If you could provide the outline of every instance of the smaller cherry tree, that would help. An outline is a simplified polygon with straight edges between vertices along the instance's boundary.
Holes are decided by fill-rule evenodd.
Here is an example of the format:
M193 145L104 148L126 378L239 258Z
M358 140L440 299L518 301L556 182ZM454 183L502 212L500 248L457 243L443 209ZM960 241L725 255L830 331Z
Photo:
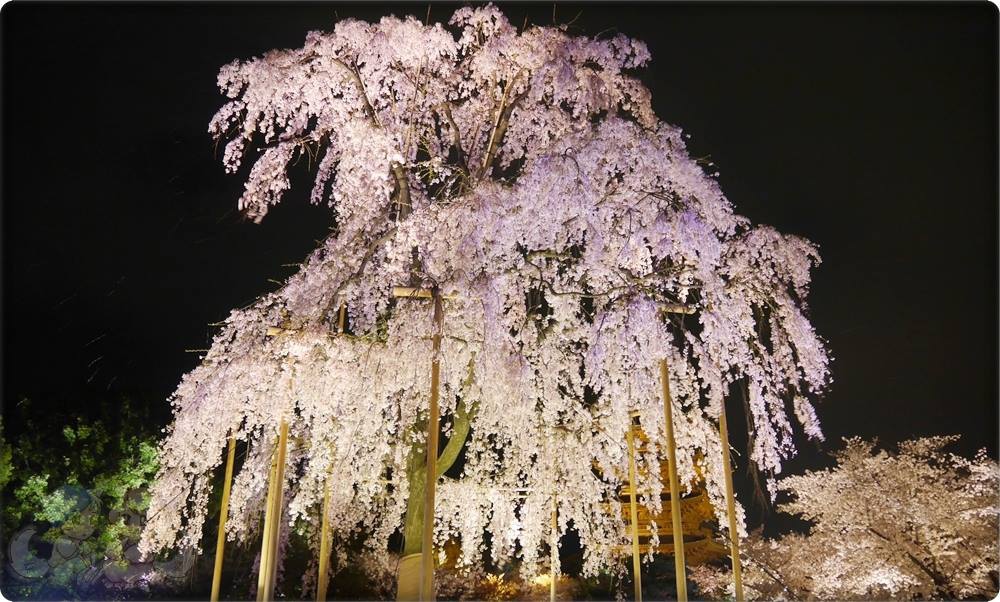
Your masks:
M778 509L797 515L813 523L807 534L789 534L777 539L765 539L758 531L743 543L743 578L747 596L756 599L958 599L995 597L998 590L998 493L1000 489L1000 467L981 450L972 460L944 451L959 436L937 436L905 441L894 451L876 450L876 443L854 438L846 439L844 448L835 453L836 467L781 479L778 490L792 497ZM728 571L703 566L691 575L706 595L723 597L731 594Z

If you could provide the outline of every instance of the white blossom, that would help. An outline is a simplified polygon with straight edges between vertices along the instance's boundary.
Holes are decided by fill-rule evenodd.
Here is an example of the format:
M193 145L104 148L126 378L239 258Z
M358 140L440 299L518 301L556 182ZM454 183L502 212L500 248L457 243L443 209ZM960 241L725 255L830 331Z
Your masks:
M970 460L943 450L959 437L929 437L902 442L896 451L877 450L874 443L852 437L835 455L837 466L780 480L779 489L791 499L777 508L810 522L808 533L791 533L773 540L762 537L759 532L742 542L744 591L750 599L870 600L877 599L986 599L997 594L997 572L1000 565L998 519L1000 512L1000 466L981 452ZM691 573L703 593L720 597L732 595L730 571L705 566Z

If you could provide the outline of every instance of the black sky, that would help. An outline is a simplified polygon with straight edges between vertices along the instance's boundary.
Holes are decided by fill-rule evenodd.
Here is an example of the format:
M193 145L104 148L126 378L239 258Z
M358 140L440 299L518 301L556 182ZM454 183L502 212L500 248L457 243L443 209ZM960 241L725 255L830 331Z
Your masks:
M824 261L815 274L811 303L812 320L833 351L835 383L819 409L829 440L855 434L893 441L918 435L962 433L966 452L985 446L997 454L997 9L990 4L944 5L557 5L555 18L591 35L611 27L647 41L654 60L641 77L651 87L657 115L692 134L691 151L716 161L722 187L741 214L818 242ZM302 185L258 226L243 220L235 209L242 178L224 174L206 127L222 99L214 84L220 65L279 47L299 47L310 29L330 29L338 16L374 19L390 12L426 15L427 3L388 8L381 5L62 5L13 3L3 7L3 387L5 414L24 395L43 407L78 407L102 396L128 394L147 399L166 419L166 397L198 357L185 349L206 348L214 323L275 285L327 234L328 210L308 205ZM503 5L513 23L551 24L553 6ZM445 20L455 7L434 2L431 19ZM816 464L818 453L808 449L801 465Z

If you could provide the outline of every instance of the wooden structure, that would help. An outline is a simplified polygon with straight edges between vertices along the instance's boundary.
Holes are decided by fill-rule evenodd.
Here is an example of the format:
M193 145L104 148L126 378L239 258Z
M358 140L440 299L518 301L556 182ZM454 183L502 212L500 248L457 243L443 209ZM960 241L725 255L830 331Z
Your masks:
M433 303L433 323L431 361L431 384L427 433L422 542L420 556L420 575L419 600L426 602L434 600L434 568L433 539L435 516L435 495L436 491L440 428L439 404L441 343L443 324L443 298L454 298L454 295L444 296L437 288L426 289L395 287L392 295L398 299L430 299ZM402 563L398 583L397 599L409 598L409 595L401 595L402 590L412 587L408 582L412 579L412 573L409 568L412 558L406 564Z
M437 463L440 431L439 414L440 359L443 310L441 297L436 288L432 294L433 301L434 331L432 337L431 380L426 456L426 474L423 531L421 552L422 568L422 577L420 595L422 601L431 601L435 599L434 590L434 567L433 538L435 518L435 494L437 478Z
M686 564L694 566L707 563L724 557L728 550L718 542L718 532L711 526L716 516L703 484L699 483L692 492L681 496L677 503L680 507L681 536L684 543ZM619 512L626 522L629 536L633 533L633 525L637 526L638 551L641 555L650 552L674 556L674 518L670 494L666 487L661 495L659 508L652 514L646 506L637 504L635 521L632 517L631 500L633 492L630 486L622 486L618 499L608 504L608 512ZM632 425L633 437L636 442L636 452L643 453L648 449L649 438L639 425ZM656 522L660 543L654 547L651 541L651 522ZM669 468L665 462L661 464L661 481L666 482L669 478ZM623 554L633 552L631 547L617 546L616 550ZM639 471L640 476L645 472Z
M672 536L674 547L675 569L675 578L678 598L678 602L688 602L687 594L685 550L682 534L682 515L680 503L680 490L677 471L677 449L674 434L672 414L672 408L673 404L669 386L669 373L666 357L659 362L665 422L665 431L668 454L668 471L672 526Z

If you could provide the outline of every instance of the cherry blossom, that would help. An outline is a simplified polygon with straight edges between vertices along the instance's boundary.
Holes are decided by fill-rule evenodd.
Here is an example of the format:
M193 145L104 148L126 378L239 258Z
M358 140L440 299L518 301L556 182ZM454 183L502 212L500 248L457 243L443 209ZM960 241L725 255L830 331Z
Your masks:
M227 536L235 541L256 537L276 431L284 419L291 429L283 520L299 522L316 541L324 482L330 482L334 544L363 533L374 566L384 564L388 538L402 527L414 486L412 459L425 440L433 324L430 300L393 298L393 286L433 287L445 294L440 361L445 452L465 457L442 481L436 510L438 542L457 537L466 563L517 557L528 574L548 567L549 511L554 496L562 536L571 522L583 541L587 574L619 563L611 547L626 542L622 519L603 508L626 476L625 432L636 411L652 444L639 458L643 504L659 505L659 464L666 456L658 361L669 361L680 478L687 487L703 475L715 507L725 511L718 417L731 386L747 386L753 426L752 462L771 475L795 452L796 428L807 437L823 438L813 406L829 382L828 353L805 313L809 274L820 260L813 244L737 216L717 183L687 151L683 131L658 119L637 73L651 58L644 44L623 36L573 37L562 27L515 28L493 5L459 8L446 26L388 16L375 24L343 19L330 33L310 32L303 47L226 65L218 82L227 99L209 129L225 145L224 168L247 177L239 208L259 222L289 189L289 164L307 160L315 173L311 202L330 206L334 230L279 289L229 316L200 365L184 377L172 397L175 419L162 445L162 462L142 543L143 551L197 546L204 524L210 480L231 431L250 451L234 479ZM691 315L661 313L665 304L686 304ZM347 306L349 333L337 331L340 305Z
M777 508L810 521L809 533L791 533L771 540L756 533L743 542L743 578L746 595L752 599L819 599L842 600L901 599L984 599L997 595L998 533L1000 467L982 451L970 460L944 450L959 437L930 437L903 442L893 451L876 449L875 443L854 438L845 440L845 446L835 453L837 466L781 479L779 489L791 499ZM703 566L691 574L704 593L720 597L732 596L730 571Z

